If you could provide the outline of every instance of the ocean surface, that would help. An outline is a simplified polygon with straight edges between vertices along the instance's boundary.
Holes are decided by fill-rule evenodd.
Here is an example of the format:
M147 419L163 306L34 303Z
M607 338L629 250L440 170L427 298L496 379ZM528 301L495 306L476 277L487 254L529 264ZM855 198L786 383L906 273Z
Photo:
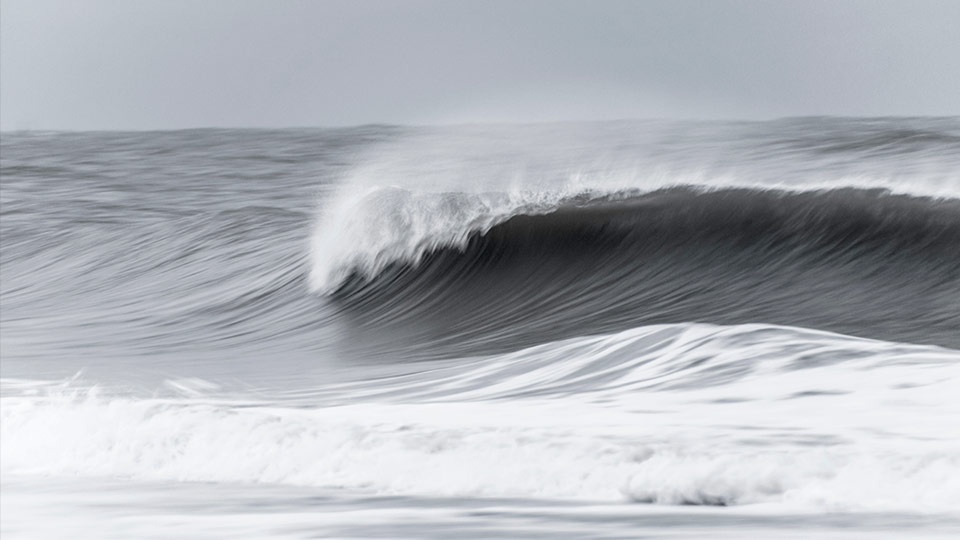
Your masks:
M791 538L958 537L960 523L960 118L798 118L761 122L648 121L429 127L375 125L330 129L243 130L213 129L158 132L4 132L0 138L0 528L3 538Z

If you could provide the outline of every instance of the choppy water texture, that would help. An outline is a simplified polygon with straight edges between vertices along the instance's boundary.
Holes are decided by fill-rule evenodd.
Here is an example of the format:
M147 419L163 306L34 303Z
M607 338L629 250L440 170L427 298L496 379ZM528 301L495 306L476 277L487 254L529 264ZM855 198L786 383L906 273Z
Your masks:
M803 119L762 122L627 122L426 128L387 126L290 130L205 130L129 133L3 133L0 157L0 352L2 356L2 525L4 537L158 537L538 537L829 536L954 535L960 528L960 238L960 118Z

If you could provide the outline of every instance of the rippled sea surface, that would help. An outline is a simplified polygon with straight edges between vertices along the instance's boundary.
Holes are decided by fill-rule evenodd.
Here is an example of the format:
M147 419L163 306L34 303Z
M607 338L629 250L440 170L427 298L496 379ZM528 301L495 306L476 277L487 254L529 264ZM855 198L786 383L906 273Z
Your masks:
M960 534L960 145L960 118L801 118L762 122L611 122L533 125L145 132L4 132L0 138L0 463L4 538L315 538L416 538L857 537Z

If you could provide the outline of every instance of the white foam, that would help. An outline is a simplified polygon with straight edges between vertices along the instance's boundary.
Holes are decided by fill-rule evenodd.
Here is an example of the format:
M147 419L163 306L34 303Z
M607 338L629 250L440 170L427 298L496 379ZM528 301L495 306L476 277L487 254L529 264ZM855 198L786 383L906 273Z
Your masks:
M656 152L665 143L642 133L582 133L571 129L550 131L548 125L506 130L452 130L402 138L365 156L330 198L322 203L312 234L310 284L314 291L330 293L353 271L370 277L394 261L416 262L438 246L462 247L471 234L484 232L518 214L543 214L572 199L644 193L684 186L706 191L729 188L802 192L849 188L887 190L891 193L934 198L960 198L960 176L940 165L925 169L916 163L905 171L886 172L889 163L860 162L855 169L831 169L833 162L811 163L809 155L792 158L778 154L773 166L761 155L745 154L733 159L730 154L745 150L726 150L716 144L676 148L665 154ZM730 159L743 161L739 164L717 167Z
M902 184L874 179L848 178L827 182L813 182L803 185L779 185L766 182L746 182L728 178L707 178L693 176L646 178L643 184L619 181L601 182L594 188L583 187L583 178L576 178L565 188L531 191L471 193L409 190L395 186L365 187L346 186L318 215L311 241L310 285L315 292L332 293L353 271L370 278L394 262L418 263L424 255L440 247L462 248L474 233L481 234L517 215L533 215L550 213L568 201L602 197L635 196L667 188L686 187L706 191L730 188L739 188L801 192L846 188L881 189L897 194L942 198L954 195L952 189L904 189Z
M0 469L4 474L104 476L166 481L245 482L365 489L388 494L512 496L707 504L768 503L838 509L953 511L960 506L960 448L955 419L960 416L960 353L934 347L902 346L823 333L763 326L727 327L686 325L638 329L610 336L572 340L485 360L469 370L436 371L389 380L361 395L361 385L344 385L328 405L232 400L210 396L177 398L134 398L71 385L47 388L22 382L5 383L0 408Z

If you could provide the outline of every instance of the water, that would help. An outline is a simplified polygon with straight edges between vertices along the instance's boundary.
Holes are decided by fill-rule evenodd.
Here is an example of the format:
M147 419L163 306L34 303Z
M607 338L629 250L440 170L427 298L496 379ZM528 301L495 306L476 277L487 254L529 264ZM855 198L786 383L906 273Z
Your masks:
M960 399L960 118L801 119L762 122L614 122L534 125L150 132L3 133L1 154L0 296L2 524L4 537L260 537L556 537L840 536L960 533Z

